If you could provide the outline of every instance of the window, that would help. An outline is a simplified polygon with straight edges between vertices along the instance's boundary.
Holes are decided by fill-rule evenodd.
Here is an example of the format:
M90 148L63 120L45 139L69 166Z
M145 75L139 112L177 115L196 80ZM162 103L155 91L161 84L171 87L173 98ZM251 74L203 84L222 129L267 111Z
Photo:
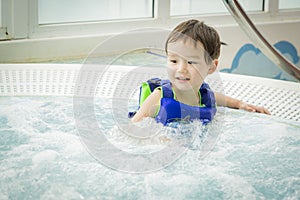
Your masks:
M2 0L0 0L0 29L2 26Z
M0 0L0 40L5 39L6 37L6 32L5 25L6 23L4 21L5 16L3 15L6 13L2 11L4 11L3 6L4 8L2 0Z
M300 1L298 0L279 0L279 9L300 9Z
M66 23L73 22L83 22L105 20L124 19L145 18L149 18L153 17L153 11L152 0L38 0L38 23L41 24Z
M201 19L209 23L222 25L231 24L234 20L228 12L222 0L122 0L0 0L0 40L5 39L40 38L66 37L70 36L75 37L94 35L102 37L135 29L154 27L155 28L167 27L178 23L188 17L197 17L197 15L202 14ZM293 20L297 22L300 11L289 9L288 12L277 12L281 9L294 8L300 8L300 0L239 0L243 7L247 12L256 22L263 21L282 21L283 16L287 20Z
M222 1L223 0L198 1L200 0L171 0L171 16L187 15L200 14L219 13L223 13L228 12L227 9ZM246 11L262 11L264 10L263 5L263 1L265 0L239 0L240 3Z

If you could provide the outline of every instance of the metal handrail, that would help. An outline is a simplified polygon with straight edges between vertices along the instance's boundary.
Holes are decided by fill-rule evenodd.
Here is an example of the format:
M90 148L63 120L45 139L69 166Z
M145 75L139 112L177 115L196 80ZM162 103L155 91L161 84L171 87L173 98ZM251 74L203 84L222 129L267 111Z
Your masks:
M223 0L224 3L227 8L236 21L252 41L253 43L257 45L264 54L277 65L286 72L298 80L298 83L300 80L300 69L295 65L288 60L266 40L263 36L257 29L253 23L240 5L237 0Z

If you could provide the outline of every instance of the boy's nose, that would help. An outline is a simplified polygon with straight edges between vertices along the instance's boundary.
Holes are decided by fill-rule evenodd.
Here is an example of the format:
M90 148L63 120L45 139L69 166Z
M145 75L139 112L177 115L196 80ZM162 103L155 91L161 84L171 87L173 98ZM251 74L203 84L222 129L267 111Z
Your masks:
M180 62L179 65L178 71L181 72L186 72L187 70L187 62L183 61L184 62Z

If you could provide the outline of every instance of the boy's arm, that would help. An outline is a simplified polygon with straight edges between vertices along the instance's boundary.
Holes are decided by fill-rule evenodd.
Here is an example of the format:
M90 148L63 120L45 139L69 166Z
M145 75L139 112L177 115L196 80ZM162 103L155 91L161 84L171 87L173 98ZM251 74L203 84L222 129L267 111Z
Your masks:
M154 117L156 113L160 102L161 96L161 92L159 89L155 89L147 98L143 103L140 108L137 112L133 117L131 120L133 122L137 122L141 120L146 117Z
M230 97L220 93L216 92L215 91L215 95L216 101L218 106L225 106L230 108L241 109L252 112L255 112L262 113L270 115L271 114L266 108L262 107L255 106L244 102L240 100L233 98Z

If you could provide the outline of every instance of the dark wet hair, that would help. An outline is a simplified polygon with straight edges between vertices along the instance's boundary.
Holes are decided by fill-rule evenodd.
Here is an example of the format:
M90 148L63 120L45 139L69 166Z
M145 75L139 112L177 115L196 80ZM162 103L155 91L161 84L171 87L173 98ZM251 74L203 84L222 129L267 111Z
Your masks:
M203 45L205 51L204 55L206 63L211 63L213 59L218 59L220 55L220 51L221 43L219 35L215 29L209 26L198 20L192 19L181 23L172 30L167 39L165 45L165 50L168 55L168 44L174 42L178 40L182 40L185 41L189 39L192 40L196 48L197 41L201 42Z

